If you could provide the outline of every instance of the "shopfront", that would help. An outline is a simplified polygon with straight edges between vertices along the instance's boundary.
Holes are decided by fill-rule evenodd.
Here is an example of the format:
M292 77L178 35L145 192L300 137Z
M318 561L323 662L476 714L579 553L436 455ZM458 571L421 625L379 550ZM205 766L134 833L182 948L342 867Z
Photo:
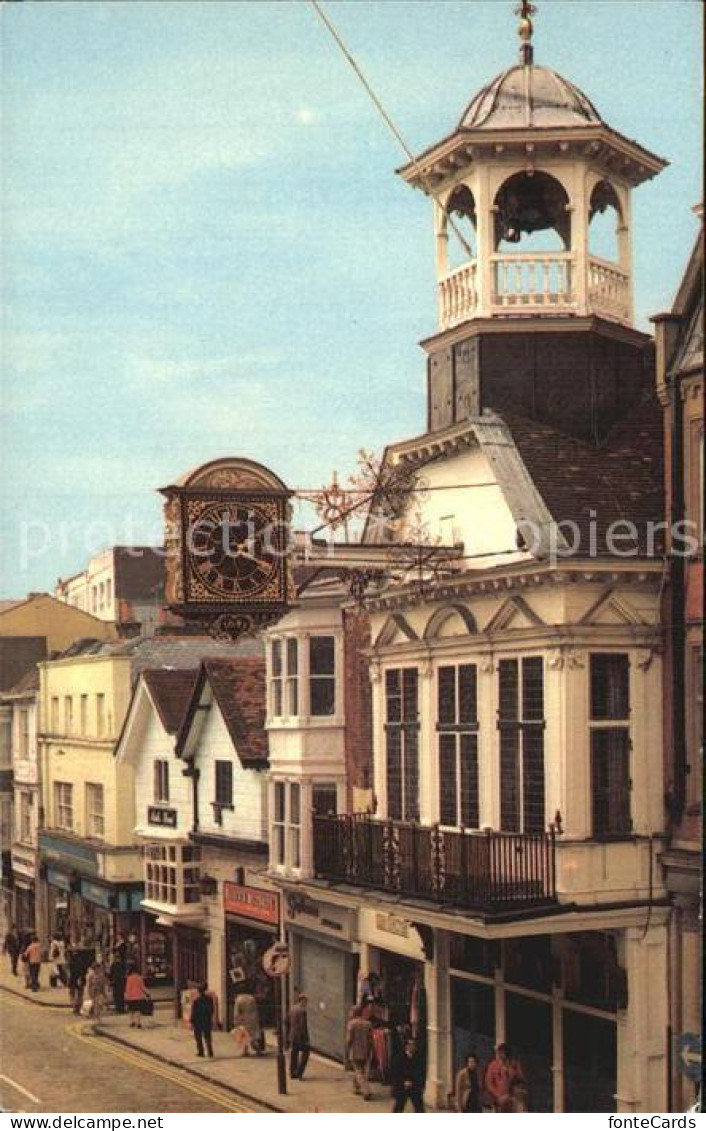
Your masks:
M143 910L140 919L139 942L141 969L148 986L172 986L174 982L173 929L158 923L157 916Z
M617 962L615 937L609 933L593 932L575 935L522 937L493 942L451 934L449 949L450 994L454 1073L472 1051L485 1066L501 1041L511 1045L527 1077L530 1111L616 1111L617 1078L617 1010L623 1003L624 980Z
M273 1027L275 1018L274 982L262 970L262 956L279 936L280 915L279 896L277 892L223 881L223 905L225 917L226 975L226 1024L229 1031L233 1026L234 1005L236 996L241 993L252 993L257 999L261 1024L265 1027Z
M345 908L316 900L299 891L287 891L284 895L284 921L292 958L290 984L293 996L298 992L306 993L309 999L308 1013L310 1038L313 1046L319 1052L340 1060L345 1058L345 1032L349 1012L355 1002L359 959L353 944L356 919L355 913Z
M35 870L35 862L33 856L22 854L13 848L11 856L13 877L13 885L12 912L11 921L15 922L20 931L35 931L38 926L36 903Z
M49 866L46 870L46 918L49 935L60 934L71 942L70 923L70 906L72 895L72 880L70 874Z

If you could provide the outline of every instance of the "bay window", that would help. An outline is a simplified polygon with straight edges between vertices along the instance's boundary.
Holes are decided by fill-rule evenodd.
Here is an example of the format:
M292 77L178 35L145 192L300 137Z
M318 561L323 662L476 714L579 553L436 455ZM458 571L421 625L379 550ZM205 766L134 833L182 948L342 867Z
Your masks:
M419 790L419 743L418 670L413 668L387 670L385 679L386 717L385 727L386 745L387 815L389 819L406 820L418 820L420 811Z
M442 825L477 829L479 822L477 683L477 665L465 664L457 666L443 666L438 669L437 692L437 725L439 757L439 818Z
M271 863L276 866L297 869L301 868L302 800L300 783L276 781L274 785L274 794L273 817L271 831Z
M500 735L500 788L501 830L510 832L541 833L545 826L544 739L544 685L543 662L541 656L528 658L500 660L498 669L499 683L498 727Z
M333 636L313 636L309 642L309 677L310 715L315 716L327 716L335 714L335 641Z
M630 771L630 726L629 659L626 654L595 653L590 656L590 734L593 834L596 838L629 834L632 828L630 795L631 786Z

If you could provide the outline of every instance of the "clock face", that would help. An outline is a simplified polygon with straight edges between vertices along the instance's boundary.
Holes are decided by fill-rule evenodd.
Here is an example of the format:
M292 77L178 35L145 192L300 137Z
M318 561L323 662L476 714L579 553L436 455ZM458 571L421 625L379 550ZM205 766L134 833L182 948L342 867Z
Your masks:
M279 515L266 503L257 504L244 501L198 503L190 515L188 550L191 598L196 600L247 601L277 596L282 563L278 540L274 535Z

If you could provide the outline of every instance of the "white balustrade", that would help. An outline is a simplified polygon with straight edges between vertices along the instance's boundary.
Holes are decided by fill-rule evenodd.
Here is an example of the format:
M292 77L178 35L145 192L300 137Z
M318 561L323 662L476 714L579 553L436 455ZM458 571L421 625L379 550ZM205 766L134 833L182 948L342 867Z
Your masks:
M441 330L450 328L474 316L477 312L476 261L470 261L455 270L439 281L439 317Z
M526 311L545 311L553 309L573 309L575 302L573 290L573 259L571 253L534 253L522 255L502 254L492 256L492 290L491 303L492 311L515 309Z
M589 305L592 311L629 324L630 320L630 292L628 275L614 264L595 257L590 257L588 268L588 295Z

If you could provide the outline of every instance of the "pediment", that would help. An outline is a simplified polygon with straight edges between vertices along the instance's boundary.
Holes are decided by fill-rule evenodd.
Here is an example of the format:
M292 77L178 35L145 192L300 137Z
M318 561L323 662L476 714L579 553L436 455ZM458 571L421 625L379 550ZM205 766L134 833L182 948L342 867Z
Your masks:
M390 615L383 626L374 643L374 647L389 646L417 641L419 637L401 614L394 613Z
M434 612L427 623L424 632L424 640L451 638L477 634L477 625L472 613L465 606L458 604L442 606Z
M546 624L521 596L512 596L507 598L485 627L485 633L495 633L504 631L510 628L514 629L533 628Z
M583 615L578 622L582 625L598 625L643 626L647 623L638 611L625 597L618 595L611 589L604 592L600 597Z

